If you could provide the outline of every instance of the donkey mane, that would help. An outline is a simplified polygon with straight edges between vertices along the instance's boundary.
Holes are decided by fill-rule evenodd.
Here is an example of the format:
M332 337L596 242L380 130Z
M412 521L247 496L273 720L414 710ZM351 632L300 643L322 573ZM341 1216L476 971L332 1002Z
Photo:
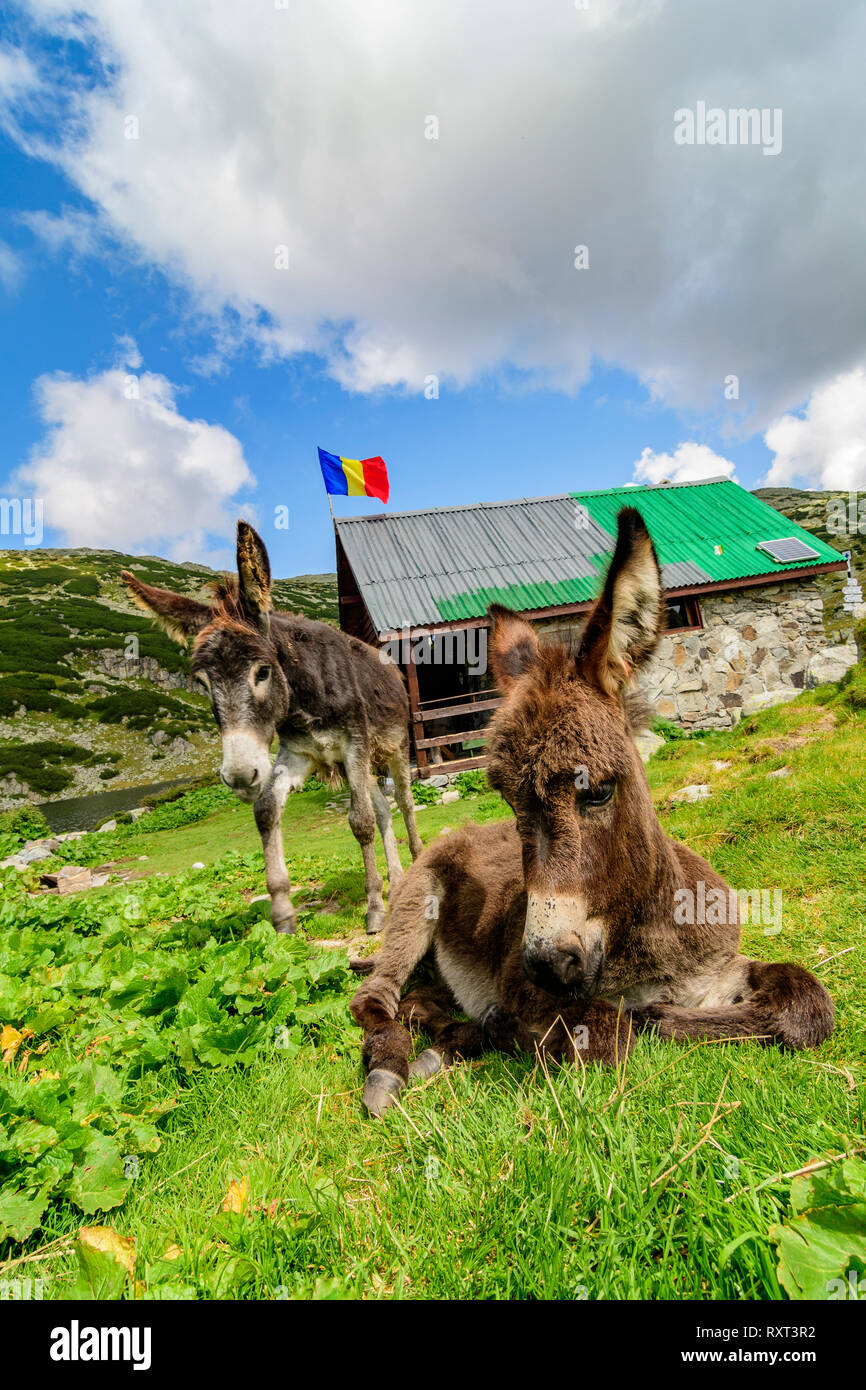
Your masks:
M228 631L241 635L256 637L262 637L261 629L251 622L244 611L237 577L226 573L219 578L209 581L205 587L211 595L211 613L208 623L197 634L194 641L194 652L216 631ZM269 604L268 612L274 612L273 607ZM295 616L286 612L283 616Z

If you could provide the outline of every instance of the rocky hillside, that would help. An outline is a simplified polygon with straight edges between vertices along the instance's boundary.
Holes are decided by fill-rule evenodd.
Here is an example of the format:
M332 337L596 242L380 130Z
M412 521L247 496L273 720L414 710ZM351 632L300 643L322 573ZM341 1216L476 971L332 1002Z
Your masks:
M139 785L212 771L216 764L217 741L207 701L189 682L187 656L133 605L119 575L127 567L147 582L197 596L216 575L205 567L113 552L78 550L0 551L0 809L115 787ZM275 607L337 623L336 579L333 575L306 575L274 583Z
M766 488L755 490L755 495L839 551L851 550L854 573L866 591L866 514L863 515L862 534L856 529L839 534L838 525L841 520L849 522L849 493L826 491L806 491L790 488ZM842 610L842 590L846 578L842 573L817 580L823 597L825 628L829 641L837 643L851 640L854 618ZM859 503L866 513L866 497Z

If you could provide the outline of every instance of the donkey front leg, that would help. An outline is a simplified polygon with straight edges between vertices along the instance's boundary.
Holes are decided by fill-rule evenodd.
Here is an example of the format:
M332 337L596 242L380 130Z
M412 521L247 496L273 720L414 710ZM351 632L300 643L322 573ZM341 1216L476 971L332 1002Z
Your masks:
M417 869L401 879L392 895L387 929L382 949L376 954L373 972L359 987L350 1005L353 1018L364 1029L363 1060L367 1075L363 1097L365 1106L372 1115L380 1117L399 1093L409 1078L410 1032L397 1018L401 994L412 971L429 949L436 928L436 915L429 909L438 889L434 873Z
M271 920L276 932L291 934L297 930L297 915L291 900L289 875L285 860L282 838L281 819L290 787L290 777L286 768L277 763L273 773L270 786L254 804L254 815L261 838L264 856L267 888L271 898Z
M432 1045L421 1052L409 1066L409 1080L429 1078L459 1059L467 1060L478 1056L492 1046L482 1023L458 1020L455 1015L459 1008L449 991L435 987L423 987L405 996L400 1002L398 1017L410 1030L422 1030L428 1034Z
M346 772L350 790L349 825L362 850L365 874L365 888L367 900L366 917L366 929L368 934L376 934L381 930L385 919L385 907L382 894L383 882L377 868L375 850L375 837L376 823L370 786L371 773L368 761L364 758L346 759Z

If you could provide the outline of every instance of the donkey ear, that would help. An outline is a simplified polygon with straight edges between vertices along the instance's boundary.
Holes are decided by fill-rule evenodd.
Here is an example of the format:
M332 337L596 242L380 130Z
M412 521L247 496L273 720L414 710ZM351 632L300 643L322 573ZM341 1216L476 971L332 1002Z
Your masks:
M162 629L174 640L183 645L191 635L200 631L210 621L211 615L210 607L186 596L144 583L129 571L123 570L120 575L127 585L136 604L151 616Z
M238 594L244 615L250 622L267 627L268 622L267 614L271 607L270 593L271 587L271 574L269 560L264 543L250 524L241 519L237 524L237 564L239 585Z
M530 669L538 657L539 643L533 627L515 612L495 603L488 608L487 614L491 621L490 659L496 685L505 692Z
M602 594L588 617L577 660L582 672L607 694L616 695L628 681L636 667L647 659L664 631L666 614L661 573L651 538L640 513L634 508L623 508L618 515L618 536Z

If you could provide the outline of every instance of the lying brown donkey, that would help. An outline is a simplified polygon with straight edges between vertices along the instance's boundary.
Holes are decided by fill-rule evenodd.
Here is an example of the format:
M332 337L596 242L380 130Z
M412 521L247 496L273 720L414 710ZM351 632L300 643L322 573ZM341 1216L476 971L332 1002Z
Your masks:
M297 922L282 842L281 820L288 793L299 790L312 772L329 781L347 780L350 791L349 824L363 852L367 901L367 932L379 931L386 917L375 853L376 824L382 837L391 888L402 873L390 808L375 778L390 772L414 857L423 849L415 822L408 761L408 699L400 670L370 646L321 622L272 610L270 565L265 546L251 525L240 519L237 528L237 576L217 585L211 605L146 584L126 570L121 574L137 603L179 643L194 637L192 673L209 696L222 739L221 779L241 800L251 803L262 842L273 926L279 932L295 932ZM270 749L276 734L280 746L272 767Z
M627 681L656 645L665 625L663 589L655 550L638 510L627 508L619 513L617 544L601 596L590 613L576 654L561 645L539 645L533 627L503 607L492 607L492 670L505 698L490 726L488 779L515 811L515 822L465 827L428 847L392 895L383 947L350 1008L364 1031L365 1105L380 1115L411 1075L431 1075L458 1054L469 1058L487 1048L540 1047L558 1057L608 1063L625 1056L637 1031L651 1027L663 1037L718 1039L752 1037L798 1049L816 1046L833 1031L833 1004L822 984L799 965L764 963L739 955L738 898L706 861L665 835L657 818L630 725ZM400 1000L410 973L432 945L444 990L419 990ZM435 1044L409 1066L410 1035L405 1025L423 1027ZM699 920L711 914L681 910L688 900L726 904L721 926ZM473 1021L455 1021L457 1008Z

